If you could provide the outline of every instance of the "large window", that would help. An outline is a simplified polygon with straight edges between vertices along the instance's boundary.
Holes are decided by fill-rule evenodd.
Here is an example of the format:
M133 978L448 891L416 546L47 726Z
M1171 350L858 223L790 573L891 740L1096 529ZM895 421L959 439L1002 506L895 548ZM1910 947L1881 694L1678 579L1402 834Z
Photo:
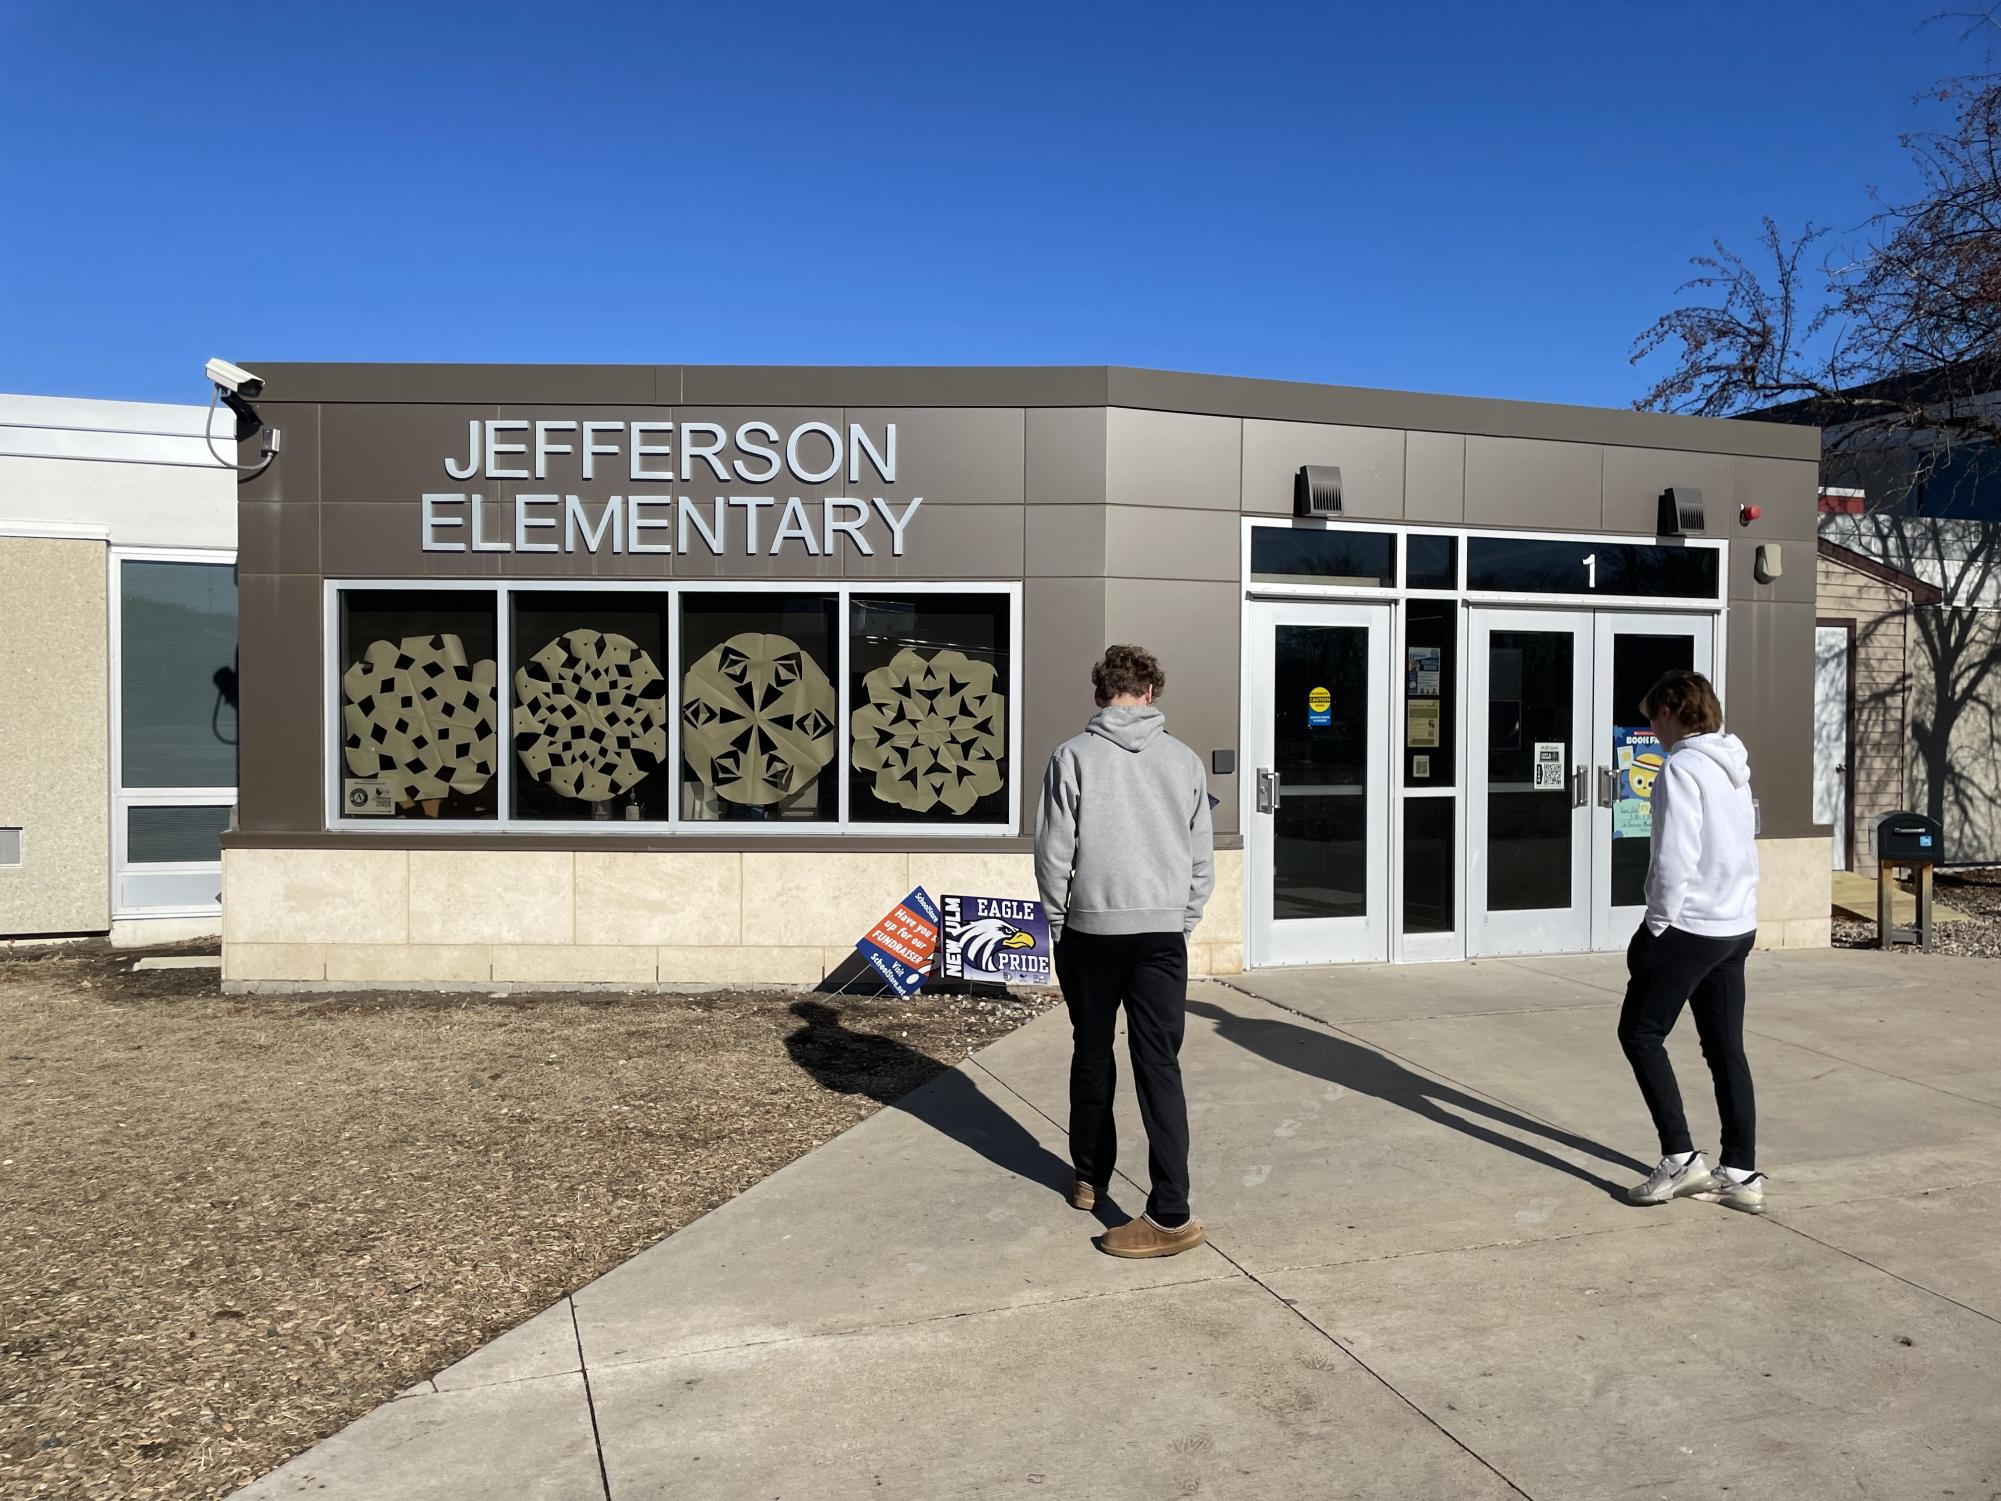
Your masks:
M824 595L772 593L703 593L683 595L679 714L683 764L682 818L698 822L728 821L831 822L838 820L839 785L831 771L838 749L838 598Z
M851 600L850 816L854 821L905 824L957 819L978 823L1005 822L1007 815L1010 644L1008 599L999 595L860 597Z
M1009 833L1020 826L1013 774L1019 589L1012 585L797 586L455 584L332 586L338 631L331 669L337 722L331 816L341 827L364 828L398 820L478 827L700 828L725 823L755 828L832 831L889 826L915 831Z
M514 756L511 797L512 815L521 819L663 821L671 817L673 790L669 745L669 618L665 598L656 594L522 591L512 594L511 740Z
M116 785L113 798L114 916L204 916L219 909L220 841L237 794L237 572L228 554L120 552L113 561Z
M342 596L338 666L339 797L344 816L361 819L490 820L498 813L499 720L496 688L498 664L495 598L491 591L428 593L387 589L349 591Z

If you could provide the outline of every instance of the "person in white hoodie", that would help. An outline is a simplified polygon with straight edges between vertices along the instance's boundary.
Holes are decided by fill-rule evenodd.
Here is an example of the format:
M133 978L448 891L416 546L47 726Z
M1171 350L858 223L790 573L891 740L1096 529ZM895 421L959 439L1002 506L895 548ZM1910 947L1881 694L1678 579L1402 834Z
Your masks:
M1741 740L1722 732L1722 708L1712 685L1702 674L1679 669L1665 674L1640 703L1666 755L1651 794L1652 839L1644 918L1628 949L1629 979L1617 1031L1659 1136L1662 1159L1648 1179L1628 1192L1634 1204L1660 1204L1688 1195L1750 1213L1764 1213L1763 1175L1755 1170L1755 1096L1743 1042L1746 961L1755 941L1758 868L1748 756ZM1686 1003L1690 1007L1714 1085L1721 1122L1721 1158L1714 1171L1694 1148L1665 1042Z

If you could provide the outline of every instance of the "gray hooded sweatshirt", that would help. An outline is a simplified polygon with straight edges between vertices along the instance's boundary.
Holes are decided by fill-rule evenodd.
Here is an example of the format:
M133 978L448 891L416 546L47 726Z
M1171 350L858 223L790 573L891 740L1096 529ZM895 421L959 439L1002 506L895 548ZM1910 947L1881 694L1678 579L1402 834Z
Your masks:
M1043 782L1035 840L1037 880L1053 938L1065 927L1100 935L1171 932L1193 933L1214 885L1212 824L1202 761L1194 751L1165 732L1162 712L1149 707L1103 707L1092 717L1085 732L1063 743L1053 754Z

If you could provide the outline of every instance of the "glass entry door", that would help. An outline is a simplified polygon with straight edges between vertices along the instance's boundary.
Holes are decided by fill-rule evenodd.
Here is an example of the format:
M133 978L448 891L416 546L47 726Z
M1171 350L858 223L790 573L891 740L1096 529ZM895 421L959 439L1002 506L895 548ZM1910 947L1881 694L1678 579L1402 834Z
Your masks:
M1388 959L1388 826L1391 738L1388 605L1259 601L1250 607L1248 771L1255 798L1246 835L1251 878L1249 961L1261 965Z
M1670 668L1691 668L1713 677L1714 620L1709 615L1495 609L1472 610L1469 622L1468 953L1494 955L1622 949L1641 919L1651 844L1651 792L1664 757L1638 705L1649 688Z
M1473 610L1469 619L1468 772L1468 952L1479 956L1580 951L1591 947L1590 818L1586 795L1590 759L1592 615L1585 611Z
M1594 854L1594 949L1623 949L1642 919L1645 902L1644 886L1651 853L1651 791L1663 757L1638 703L1669 669L1696 670L1713 679L1713 618L1705 616L1600 612L1596 619L1593 749L1595 758L1592 839Z

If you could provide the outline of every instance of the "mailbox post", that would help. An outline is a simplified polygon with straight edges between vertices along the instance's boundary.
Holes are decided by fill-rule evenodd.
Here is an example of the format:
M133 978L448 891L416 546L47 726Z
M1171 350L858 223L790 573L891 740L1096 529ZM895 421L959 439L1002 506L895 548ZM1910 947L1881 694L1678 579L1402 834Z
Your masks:
M1944 841L1939 823L1919 813L1899 812L1880 819L1875 827L1875 852L1879 862L1878 918L1880 948L1890 949L1900 942L1914 942L1922 952L1932 952L1933 927L1932 876L1934 865L1944 859ZM1893 867L1911 869L1916 890L1916 927L1903 929L1894 922L1893 903L1894 889Z

